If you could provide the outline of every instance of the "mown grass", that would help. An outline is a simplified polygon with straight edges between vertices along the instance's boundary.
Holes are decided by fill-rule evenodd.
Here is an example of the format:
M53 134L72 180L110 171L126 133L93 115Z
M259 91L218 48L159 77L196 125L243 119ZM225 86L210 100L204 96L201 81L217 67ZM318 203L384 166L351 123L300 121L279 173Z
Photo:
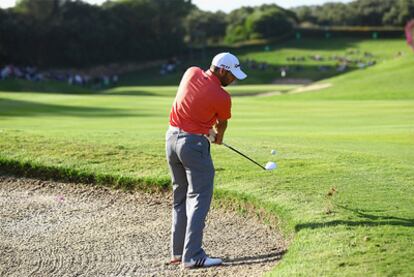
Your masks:
M414 99L413 88L413 78L414 74L413 67L414 61L411 56L404 56L393 58L384 62L381 66L369 68L362 71L357 71L330 79L321 81L320 83L328 83L333 86L322 90L290 97L291 99L296 100L300 99L305 100L321 99L366 100L382 100L386 99L393 100L410 100Z
M355 64L350 64L346 72L339 72L337 69L340 62L332 58L335 56L345 58L352 60L359 60L366 64L369 60L378 63L388 60L397 55L399 52L407 54L409 50L404 44L402 40L397 39L377 40L365 40L345 38L339 38L337 39L314 39L292 40L274 45L258 46L245 49L241 49L235 50L242 61L253 60L260 62L265 62L271 66L265 70L261 70L245 69L249 75L247 82L253 84L270 82L276 79L282 80L279 70L275 71L272 67L289 67L286 78L304 78L316 81L359 70ZM305 61L300 61L288 60L293 57L304 57ZM313 60L311 56L320 56L323 60L319 61ZM321 66L328 67L327 70L320 70ZM293 70L298 66L303 68L300 70ZM263 50L267 47L271 48L267 51ZM365 56L366 53L373 56Z
M184 70L189 66L196 65L206 69L210 66L211 57L221 51L229 51L236 54L241 61L241 67L250 76L241 84L270 84L275 81L282 82L280 71L280 67L291 67L288 72L286 78L299 78L310 79L314 81L320 80L359 70L355 64L350 65L347 71L343 72L336 71L340 62L331 58L335 56L342 57L346 57L352 60L360 60L364 62L373 61L380 63L390 60L400 52L404 55L412 54L402 39L397 39L368 40L347 38L338 38L336 39L313 39L291 40L282 43L272 44L272 43L241 47L216 48L212 50L207 49L204 54L199 53L193 55L192 59L184 60L175 73L164 75L159 75L160 67L149 68L130 73L122 77L120 83L121 86L160 86L176 85L179 81ZM248 60L253 60L259 63L265 62L269 66L264 70L249 68L246 62ZM305 61L293 61L287 59L294 57L304 57ZM322 57L323 61L316 61L310 58L318 55ZM321 70L320 66L329 67L327 70ZM365 57L365 53L369 53L373 57ZM294 70L300 65L301 70Z
M256 208L263 209L279 218L279 226L286 236L293 239L285 256L269 275L282 276L410 276L414 270L411 257L414 253L414 104L411 88L414 81L405 79L414 69L411 57L407 55L397 59L390 59L371 69L359 71L327 81L335 85L330 89L301 95L265 97L234 97L233 102L233 114L226 137L226 142L261 162L276 161L280 167L274 172L266 172L222 146L212 146L212 153L216 169L216 198L239 203L253 203ZM147 94L121 93L130 89L120 88L96 94L91 93L65 94L60 93L0 92L0 158L18 167L27 163L49 168L52 172L56 168L102 180L92 176L115 176L124 178L126 184L141 185L146 179L149 184L161 184L169 179L164 154L164 133L168 124L168 116L175 88L141 87L136 90ZM236 89L250 93L256 90L269 91L259 85ZM385 76L383 71L388 71L387 79L377 86ZM279 153L275 156L269 155L272 148ZM361 97L367 90L371 97ZM108 182L115 182L108 177Z
M103 92L104 94L109 95L139 96L155 96L174 97L176 92L177 86L123 86L125 87L120 87L109 89ZM274 92L286 93L301 86L297 85L273 85L268 85L232 85L226 88L230 92L232 96L251 96L265 93Z

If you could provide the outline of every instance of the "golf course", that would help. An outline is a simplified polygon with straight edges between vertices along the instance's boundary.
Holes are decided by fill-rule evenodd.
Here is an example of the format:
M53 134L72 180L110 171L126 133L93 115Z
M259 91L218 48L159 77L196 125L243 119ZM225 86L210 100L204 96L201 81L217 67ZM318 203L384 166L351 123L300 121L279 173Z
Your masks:
M273 82L275 78L283 81L279 73L271 69L260 70L246 69L248 79L228 87L232 100L232 114L224 141L263 165L270 161L277 162L277 170L265 171L221 145L211 145L211 151L216 171L213 205L245 215L254 216L288 241L287 249L279 262L263 275L268 276L412 276L414 269L414 55L403 39L290 40L282 43L249 46L230 49L243 61L254 60L276 66L286 63L287 57L319 55L323 57L368 52L375 58L376 64L366 68L351 68L339 73L331 60L304 62L302 71L288 73L288 78L296 79L311 78L313 89L303 89L304 85ZM67 181L109 187L115 190L134 191L157 194L172 188L165 156L165 135L168 125L168 117L182 72L161 77L155 68L134 72L120 78L119 85L101 90L55 82L32 82L21 80L0 80L0 172L46 180ZM199 62L189 61L185 66L196 65L207 68L209 60ZM328 70L318 71L319 66L327 66Z

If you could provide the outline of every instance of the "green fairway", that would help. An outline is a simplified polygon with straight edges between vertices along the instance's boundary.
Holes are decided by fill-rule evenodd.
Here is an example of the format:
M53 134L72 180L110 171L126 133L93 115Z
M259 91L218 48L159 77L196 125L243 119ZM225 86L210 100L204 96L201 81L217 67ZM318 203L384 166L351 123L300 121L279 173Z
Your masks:
M279 226L291 243L282 260L269 275L281 276L410 276L414 271L414 118L414 59L412 52L396 59L392 54L405 46L403 41L383 41L390 47L386 49L371 41L360 41L358 45L376 53L384 59L380 64L365 70L359 70L321 82L333 84L330 88L314 92L289 95L288 91L294 90L298 86L252 85L228 87L237 96L279 91L286 95L263 97L233 97L233 113L224 141L263 164L274 160L278 165L278 170L266 172L222 146L212 145L212 153L216 169L216 187L218 194L245 199L281 219ZM100 92L53 87L45 92L40 88L29 91L25 83L18 86L26 88L19 91L17 84L0 82L0 162L17 161L92 173L127 177L138 181L148 177L154 183L165 183L169 176L164 153L164 134L168 125L168 116L175 93L176 86L123 86ZM343 49L355 47L353 40L347 43L341 41L331 46L321 47L322 51L331 51L330 47ZM294 50L305 55L310 51L318 51L317 45L311 45L312 50L302 49ZM262 55L266 60L268 53L250 52L245 57ZM289 51L293 41L280 52ZM273 148L278 153L274 156L269 153Z
M130 73L122 77L120 83L121 86L151 86L155 84L159 86L171 85L175 85L179 82L181 75L187 66L197 65L207 69L211 61L209 57L213 56L220 51L230 51L236 54L240 58L242 68L250 77L243 81L243 84L270 84L278 80L279 82L283 81L280 72L280 67L289 67L286 78L320 80L352 71L363 71L362 69L358 69L357 65L351 63L346 71L340 72L336 69L341 62L332 58L335 56L352 60L359 60L363 62L374 61L381 63L394 58L399 52L405 55L411 54L409 49L403 40L399 39L365 40L348 38L340 38L336 39L313 39L291 40L286 42L274 44L270 43L266 44L247 46L239 48L221 48L207 49L205 54L196 55L191 59L184 61L175 73L164 75L159 74L160 67L158 66ZM248 60L260 63L266 62L267 67L262 69L249 67L247 62ZM319 55L322 59L319 62L311 58ZM292 57L299 58L304 58L304 60L291 60ZM321 67L325 67L322 71Z
M328 40L312 39L292 40L276 45L270 45L270 51L264 51L264 46L258 46L245 49L235 50L241 59L246 60L254 60L260 62L265 62L271 66L265 70L258 70L246 69L249 77L246 81L250 83L262 83L271 82L276 78L281 79L280 73L272 68L289 67L286 78L305 78L313 80L321 80L344 73L337 71L338 66L341 62L333 58L339 57L354 61L358 60L364 63L371 61L378 63L391 59L399 52L408 54L409 50L402 40L392 39L376 41L377 40L362 40L346 38L338 38L340 39ZM345 73L350 71L359 70L356 64L350 63ZM303 58L303 61L297 60L291 60L292 57ZM321 60L315 60L311 58L316 56L320 56ZM295 69L299 66L300 70ZM323 71L321 67L325 68Z
M155 96L174 97L178 86L125 86L106 90L104 94L108 95L141 96ZM233 85L226 88L233 96L249 96L261 94L266 93L278 92L282 93L286 93L294 89L299 87L299 85L237 85Z

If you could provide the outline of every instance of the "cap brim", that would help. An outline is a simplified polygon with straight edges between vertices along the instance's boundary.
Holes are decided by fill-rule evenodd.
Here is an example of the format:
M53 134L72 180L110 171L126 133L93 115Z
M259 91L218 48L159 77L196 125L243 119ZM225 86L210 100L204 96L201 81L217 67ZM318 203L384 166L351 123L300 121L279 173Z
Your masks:
M235 69L231 71L234 76L239 80L242 80L246 78L247 76L241 69L237 68L238 69Z

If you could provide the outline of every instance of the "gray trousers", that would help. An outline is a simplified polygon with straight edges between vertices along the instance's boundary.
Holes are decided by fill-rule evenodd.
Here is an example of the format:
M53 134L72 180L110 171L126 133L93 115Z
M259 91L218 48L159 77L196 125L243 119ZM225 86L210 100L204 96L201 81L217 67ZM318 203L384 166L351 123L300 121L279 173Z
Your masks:
M167 159L172 179L173 189L172 233L171 238L171 245L172 255L177 256L182 255L182 262L190 262L190 259L195 259L203 258L207 255L202 248L203 230L205 226L205 220L210 207L213 191L213 184L215 172L210 153L210 143L206 137L199 135L192 135L179 130L171 130L171 128L167 131L166 138L166 151Z

